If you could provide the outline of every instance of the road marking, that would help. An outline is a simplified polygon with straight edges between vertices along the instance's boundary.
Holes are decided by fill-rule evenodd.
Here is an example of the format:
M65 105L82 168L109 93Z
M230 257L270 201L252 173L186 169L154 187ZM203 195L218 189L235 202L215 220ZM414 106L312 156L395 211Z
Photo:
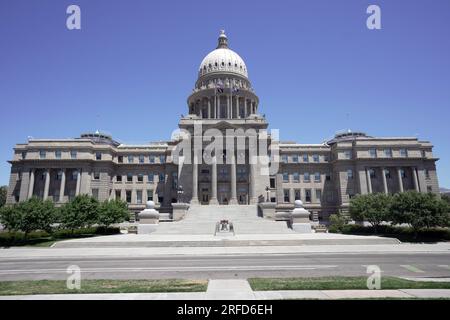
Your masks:
M450 266L448 265L438 265L438 267L443 268L449 270L450 270Z
M188 267L156 267L134 268L81 268L81 273L87 273L92 272L96 273L103 272L114 272L147 271L196 271L200 270L223 271L238 270L242 271L249 270L263 270L305 270L326 269L339 267L336 265L305 265L283 266L269 266L220 266L202 267L198 266ZM13 274L24 274L31 273L29 274L42 273L66 273L67 269L29 269L19 270L0 270L0 275Z
M402 267L408 270L409 271L417 273L424 273L424 271L412 265L399 265Z

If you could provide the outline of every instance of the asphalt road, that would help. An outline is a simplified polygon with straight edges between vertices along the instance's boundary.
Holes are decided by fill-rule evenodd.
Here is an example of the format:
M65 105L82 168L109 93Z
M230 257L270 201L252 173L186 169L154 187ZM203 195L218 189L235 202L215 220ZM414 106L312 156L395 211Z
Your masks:
M66 279L68 275L67 268L73 265L79 266L82 273L82 279L151 279L174 278L197 279L220 279L262 277L307 277L330 276L366 276L366 265L376 265L380 267L383 275L410 277L450 277L450 253L386 253L380 254L340 253L300 254L232 255L179 256L131 257L101 257L69 258L71 257L30 259L18 258L1 258L0 263L0 281L11 280Z

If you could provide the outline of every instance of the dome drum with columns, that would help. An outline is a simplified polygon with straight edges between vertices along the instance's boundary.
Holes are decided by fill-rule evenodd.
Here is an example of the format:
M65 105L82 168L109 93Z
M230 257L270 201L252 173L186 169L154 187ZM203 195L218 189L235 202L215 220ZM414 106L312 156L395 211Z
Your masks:
M254 91L248 78L247 68L242 58L236 53L228 47L228 39L223 30L222 30L218 40L218 46L203 59L200 65L198 76L193 93L188 97L189 115L196 115L203 119L244 119L252 115L257 114L259 100ZM218 88L223 89L219 93Z

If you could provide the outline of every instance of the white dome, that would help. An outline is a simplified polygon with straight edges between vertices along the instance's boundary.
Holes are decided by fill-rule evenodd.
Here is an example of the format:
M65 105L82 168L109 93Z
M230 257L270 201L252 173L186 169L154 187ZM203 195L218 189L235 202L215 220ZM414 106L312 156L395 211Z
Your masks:
M202 61L199 68L199 77L210 73L217 72L233 72L248 78L247 68L243 60L237 53L232 50L228 48L226 36L223 31L219 38L219 47L208 54Z

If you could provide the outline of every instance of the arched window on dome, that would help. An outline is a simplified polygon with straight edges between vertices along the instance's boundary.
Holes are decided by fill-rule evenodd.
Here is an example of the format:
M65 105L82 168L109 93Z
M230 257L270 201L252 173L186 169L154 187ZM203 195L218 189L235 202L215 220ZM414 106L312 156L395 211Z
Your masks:
M209 65L210 70L212 67L211 62Z
M215 67L219 66L218 65L216 61L215 63Z
M222 66L222 67L226 65L224 64L223 60L221 64Z

